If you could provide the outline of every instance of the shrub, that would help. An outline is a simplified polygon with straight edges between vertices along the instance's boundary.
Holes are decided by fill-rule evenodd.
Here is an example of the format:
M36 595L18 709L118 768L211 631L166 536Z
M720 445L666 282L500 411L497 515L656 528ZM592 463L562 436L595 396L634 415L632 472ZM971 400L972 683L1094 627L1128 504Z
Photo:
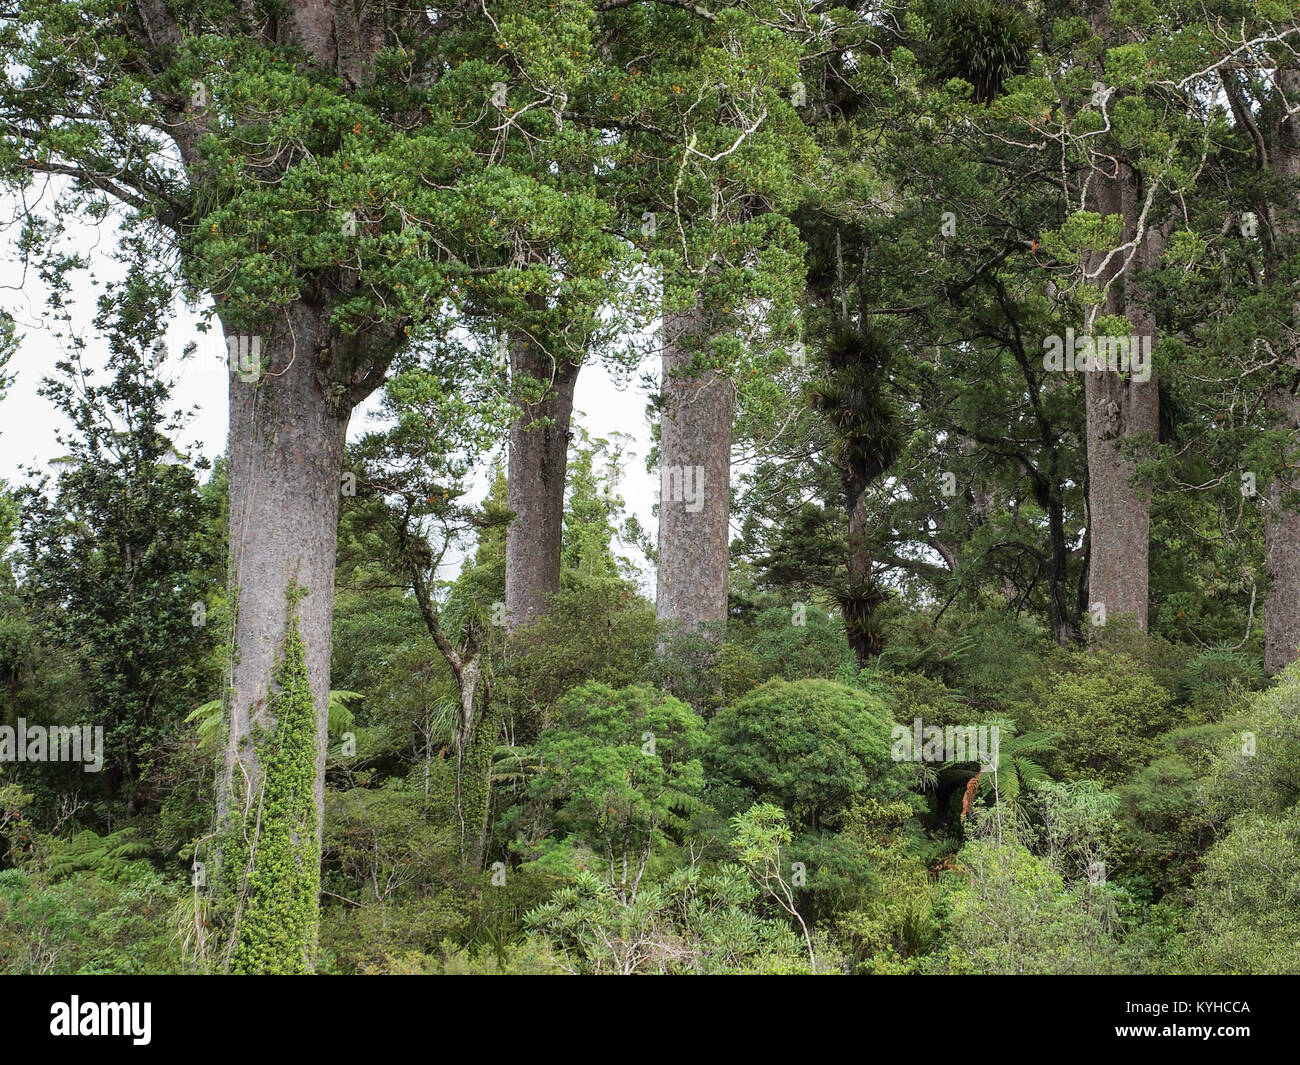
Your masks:
M846 814L841 832L833 836L798 841L797 857L808 862L809 899L816 904L819 923L823 914L858 972L871 973L880 965L903 963L928 950L939 929L933 913L936 896L920 853L920 839L910 802L884 803L870 799L855 803Z
M1206 780L1206 792L1211 816L1218 822L1242 812L1275 813L1290 807L1300 800L1300 662L1292 664L1278 676L1273 687L1255 696L1247 712L1224 724L1229 732L1211 761Z
M735 865L725 865L715 873L705 873L693 865L675 870L663 884L648 885L634 899L623 897L602 880L586 872L527 915L526 924L545 938L567 972L587 974L686 973L712 974L735 973L809 972L807 956L800 957L800 943L785 923L758 915L759 890L745 872Z
M509 675L500 682L502 699L517 697L515 702L549 711L566 691L589 680L621 688L647 675L655 656L656 634L653 606L623 582L601 582L562 590L554 597L551 610L519 633Z
M1175 730L1160 739L1162 753L1116 790L1120 801L1118 814L1122 832L1121 847L1122 861L1131 874L1148 882L1153 898L1188 887L1203 852L1214 840L1211 820L1205 806L1204 786L1213 754L1231 733L1239 740L1241 734L1222 724Z
M926 964L927 971L956 974L1103 974L1120 971L1117 942L1106 919L1105 897L1116 889L1106 884L1077 883L1070 888L1050 865L1013 840L999 844L987 838L968 842L958 857L965 876L949 878L950 891L942 901L943 948Z
M571 836L558 841L565 852L578 842L593 850L620 894L634 893L659 833L684 829L684 816L698 805L697 797L703 786L703 772L698 756L705 739L704 723L688 705L646 685L634 685L617 691L594 681L573 690L561 700L553 721L536 743L539 771L532 784L532 796L552 806L555 826Z
M321 969L345 974L390 971L399 964L393 960L436 950L443 938L465 935L473 923L471 881L477 874L463 871L460 857L461 825L451 815L450 780L453 769L446 761L434 760L433 795L426 801L419 771L411 781L392 780L382 788L354 788L344 792L327 791L324 824L320 945Z
M369 901L360 906L332 905L322 909L318 971L348 975L411 971L403 969L403 964L434 950L442 939L450 935L464 935L468 922L465 902L451 891L425 897L407 895L382 904Z
M794 624L791 606L782 606L763 610L755 617L752 629L745 642L757 661L762 681L777 677L788 680L850 676L856 671L855 658L845 639L843 622L837 609L827 609L826 605L809 602L802 611L801 624Z
M671 629L665 632L653 675L657 683L693 705L707 718L768 679L851 678L856 671L855 659L845 640L842 620L824 605L810 602L796 615L789 604L760 610L744 621L731 619L725 628L712 626L685 633Z
M1057 754L1045 763L1052 775L1093 778L1109 786L1120 782L1159 752L1158 736L1181 722L1168 691L1150 678L1133 659L1125 655L1101 655L1080 658L1076 671L1052 675L1036 705L1017 722L1026 729L1052 730L1062 734Z
M968 700L975 714L1004 713L1016 718L1016 709L1032 696L1034 681L1047 669L1064 666L1071 655L1056 645L1047 630L1027 617L1017 617L1003 610L986 610L971 616L951 615L936 627L925 612L909 611L891 629L890 641L876 664L880 670L925 675Z
M967 700L941 682L922 673L896 672L868 667L860 672L854 685L881 699L896 720L907 723L918 717L927 725L968 724L974 716Z
M1296 974L1300 969L1300 869L1292 859L1300 848L1300 807L1294 807L1280 816L1272 816L1256 812L1243 814L1231 822L1228 834L1207 853L1204 868L1195 882L1195 907L1189 916L1186 967L1197 972L1239 974Z
M1202 972L1278 974L1300 971L1300 875L1293 857L1300 845L1300 664L1295 662L1280 674L1272 688L1255 696L1248 712L1225 724L1228 736L1210 758L1203 789L1209 819L1226 831L1203 858L1203 869L1194 880L1194 908L1189 916L1187 966Z
M1239 707L1247 694L1264 686L1266 677L1260 661L1243 653L1221 648L1210 648L1192 660L1179 680L1176 693L1180 700L1189 703L1196 717L1208 719L1222 717L1225 712Z
M73 975L110 974L128 975L180 973L187 969L180 956L171 914L185 887L179 878L167 880L148 863L105 857L90 867L77 868L57 880L44 871L11 869L0 872L0 973Z
M881 700L865 692L824 680L771 680L720 712L709 727L714 746L711 754L716 776L748 790L756 799L780 805L806 828L835 827L854 798L892 799L907 788L907 769L891 759L893 721Z

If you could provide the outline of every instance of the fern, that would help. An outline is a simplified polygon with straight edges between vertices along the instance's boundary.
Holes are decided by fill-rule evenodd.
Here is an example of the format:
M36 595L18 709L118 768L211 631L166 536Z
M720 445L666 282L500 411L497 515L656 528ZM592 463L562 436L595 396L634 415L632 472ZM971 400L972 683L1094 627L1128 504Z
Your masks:
M186 722L195 725L200 746L204 751L215 752L219 746L225 720L223 699L216 699L198 706L185 718ZM352 729L356 718L347 704L363 697L359 692L331 689L329 693L328 714L328 730L331 735L339 735Z
M135 829L126 828L102 837L90 830L85 830L68 840L56 840L48 860L48 870L51 877L58 880L82 871L110 872L114 866L143 857L148 853L148 846L133 838Z
M523 785L541 769L534 749L528 746L499 745L493 750L490 777L492 783Z
M1259 660L1225 646L1216 646L1206 650L1189 663L1179 685L1179 697L1189 701L1226 692L1237 694L1258 689L1266 683L1267 677Z

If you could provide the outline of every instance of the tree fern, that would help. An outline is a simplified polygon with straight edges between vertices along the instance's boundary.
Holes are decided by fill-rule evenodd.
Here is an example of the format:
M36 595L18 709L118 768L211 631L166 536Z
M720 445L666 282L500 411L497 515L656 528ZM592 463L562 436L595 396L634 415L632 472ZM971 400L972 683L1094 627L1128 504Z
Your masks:
M218 699L199 705L187 715L186 722L195 725L201 749L214 752L219 748L225 718L223 699ZM347 704L363 697L359 692L331 689L329 693L328 714L328 730L331 735L339 735L354 728L355 716Z
M55 841L48 859L48 870L51 877L57 880L81 871L110 872L114 866L143 857L148 853L148 847L133 838L135 829L126 828L102 837L91 830L85 830L70 839Z
M1061 733L1044 730L1015 735L1013 723L1000 719L991 724L999 729L996 768L991 770L972 762L948 762L941 766L943 770L964 768L969 772L973 766L980 774L979 792L987 798L995 792L1000 800L1012 806L1016 803L1023 791L1038 783L1047 781L1051 778L1036 758L1054 750L1062 738Z

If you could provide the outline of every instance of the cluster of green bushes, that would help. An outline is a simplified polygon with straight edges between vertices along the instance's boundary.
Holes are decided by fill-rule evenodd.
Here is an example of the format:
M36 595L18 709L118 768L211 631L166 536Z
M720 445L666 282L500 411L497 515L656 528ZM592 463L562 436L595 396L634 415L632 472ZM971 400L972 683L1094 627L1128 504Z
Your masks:
M724 642L657 632L646 603L615 580L566 589L570 606L532 628L497 661L493 699L473 750L458 757L451 746L454 691L401 596L340 597L335 682L363 693L339 711L356 749L331 753L323 846L318 971L344 973L727 973L731 972L960 973L1273 972L1300 970L1300 879L1291 862L1300 829L1300 668L1267 683L1250 660L1229 651L1193 651L1132 631L1070 652L1023 623L988 617L956 618L944 628L902 617L886 656L857 671L829 612L810 610L802 627L774 604L734 621ZM0 970L8 972L186 972L203 925L186 845L207 829L211 797L196 768L211 760L200 714L163 747L153 773L176 786L122 830L84 829L76 810L61 822L22 782L6 782L0 800ZM894 727L997 724L1001 738L995 766L894 760ZM487 834L480 856L471 845L475 786L486 794Z
M1297 797L1283 768L1297 747L1280 729L1300 695L1300 676L1290 671L1269 687L1253 661L1234 652L1191 650L1133 631L1108 633L1078 651L1062 650L1031 625L990 616L956 618L945 628L902 616L887 654L869 670L857 671L830 610L809 610L801 627L786 608L768 604L732 622L725 641L659 634L643 601L606 585L567 589L568 605L524 635L525 653L498 678L504 729L493 762L492 836L483 870L466 871L455 862L455 824L441 824L444 854L390 901L326 898L323 943L356 944L370 908L386 912L364 962L332 946L338 971L770 972L945 973L1276 971L1287 966L1288 894L1257 853L1272 843L1284 855ZM974 764L897 763L891 755L893 727L919 717L928 725L998 724L1003 737L996 775ZM423 769L404 783L386 785L378 810L408 809L408 837L439 824L415 794ZM1247 867L1251 884L1234 907L1221 897ZM451 788L448 761L433 762Z

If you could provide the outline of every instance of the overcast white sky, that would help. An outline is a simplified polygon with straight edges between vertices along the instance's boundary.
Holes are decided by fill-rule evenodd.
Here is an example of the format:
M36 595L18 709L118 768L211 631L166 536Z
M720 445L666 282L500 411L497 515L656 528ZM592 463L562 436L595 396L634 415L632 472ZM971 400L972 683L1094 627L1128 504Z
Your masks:
M44 316L46 290L32 274L23 279L9 243L0 244L0 305L15 316L22 345L7 369L17 377L0 406L0 479L16 485L24 480L20 466L47 468L50 460L61 454L55 432L68 424L49 402L36 393L41 380L63 354L61 342L52 335ZM227 390L228 372L224 340L216 328L204 334L196 330L197 315L179 305L167 338L166 374L174 381L173 406L198 409L178 443L196 441L203 456L212 459L225 451L228 413ZM651 511L655 481L644 469L651 440L645 391L638 386L639 374L631 375L632 384L620 390L607 372L599 363L584 367L576 390L575 421L596 438L618 431L634 437L619 490L627 503L627 514L636 514L645 529L657 527ZM112 227L89 229L72 236L81 249L92 249L93 273L102 280L119 276L122 268L111 259ZM87 275L79 275L74 285L78 321L91 322L98 292ZM348 438L354 439L376 425L377 394L353 415ZM87 333L86 363L101 368L107 360L107 346ZM621 551L645 571L646 562L639 552ZM180 355L192 340L198 348L190 359ZM474 497L481 500L487 486L480 481Z

